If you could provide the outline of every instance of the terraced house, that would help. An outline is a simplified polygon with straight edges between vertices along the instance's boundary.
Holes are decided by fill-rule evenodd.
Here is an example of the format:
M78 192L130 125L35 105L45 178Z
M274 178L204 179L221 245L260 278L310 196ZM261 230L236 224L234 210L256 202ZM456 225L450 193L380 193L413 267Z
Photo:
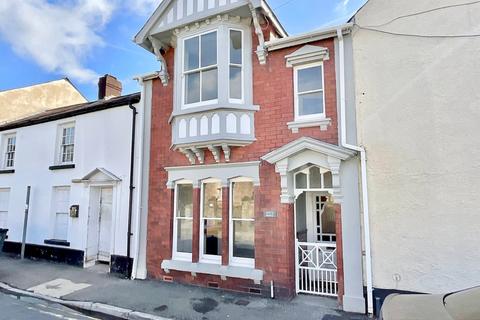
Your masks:
M177 0L163 2L135 37L136 43L153 53L160 63L160 72L141 77L146 115L150 119L145 143L149 146L150 161L147 167L149 179L147 250L147 274L151 278L247 292L263 295L288 297L301 293L338 297L345 311L365 312L362 257L360 180L362 149L355 146L356 137L350 25L289 37L266 2L261 0Z

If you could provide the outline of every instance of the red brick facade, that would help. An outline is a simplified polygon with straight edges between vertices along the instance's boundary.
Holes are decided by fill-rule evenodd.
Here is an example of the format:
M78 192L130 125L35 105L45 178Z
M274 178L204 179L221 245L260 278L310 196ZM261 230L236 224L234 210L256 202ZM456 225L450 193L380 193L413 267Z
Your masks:
M326 115L333 120L326 131L321 131L319 127L299 129L299 133L292 133L286 123L294 120L294 106L293 69L286 67L285 56L300 48L300 46L269 52L266 65L260 65L256 55L252 51L254 104L260 106L260 110L255 114L255 131L256 141L249 146L232 148L230 163L252 161L256 161L269 152L303 136L308 136L333 144L338 144L337 110L334 42L332 38L309 44L328 47L331 59L324 61L325 103ZM263 286L255 286L253 281L229 278L223 281L219 277L199 274L194 277L189 273L172 271L168 274L175 281L197 284L207 286L210 282L217 283L219 287L234 290L247 291L252 288L266 289L273 279L278 293L283 296L291 296L295 293L294 246L294 218L293 205L280 203L280 178L273 165L266 162L260 162L260 186L255 189L255 267L265 272ZM172 128L168 121L173 109L174 59L174 52L173 48L165 54L169 71L171 77L168 86L164 87L158 79L153 81L151 144L147 260L148 276L160 279L167 274L161 268L162 261L172 257L173 215L173 191L167 188L167 173L163 167L186 166L191 165L182 153L171 150ZM200 225L198 200L200 195L198 187L194 192L194 232L193 261L198 261L198 241ZM228 251L228 227L223 226L223 248ZM205 164L216 164L210 152L205 152ZM272 210L278 213L278 218L265 218L263 212ZM224 221L228 221L228 207L224 206L223 210ZM228 252L223 254L222 264L228 264ZM224 188L222 196L228 199L228 188ZM257 39L253 34L253 48L257 48Z

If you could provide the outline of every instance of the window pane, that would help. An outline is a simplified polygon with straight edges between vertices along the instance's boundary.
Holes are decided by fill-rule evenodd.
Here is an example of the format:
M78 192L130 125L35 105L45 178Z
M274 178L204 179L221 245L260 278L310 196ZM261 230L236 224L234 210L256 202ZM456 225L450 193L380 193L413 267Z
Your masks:
M230 66L230 98L235 99L241 99L242 97L242 76L241 67Z
M331 188L333 187L332 178L332 174L331 172L327 172L323 174L324 184L324 188Z
M177 188L177 211L176 213L177 217L193 217L193 203L192 199L193 191L193 186L190 184L179 184Z
M327 206L323 212L322 215L322 233L325 234L334 234L336 233L335 224L335 211L333 207L331 207Z
M307 187L307 175L303 173L298 173L295 177L295 188L300 189L306 189Z
M218 73L217 68L206 71L202 71L202 101L206 101L216 99L218 98Z
M200 101L200 72L195 72L197 73L188 74L186 75L185 94L185 100L187 104L191 103L195 103Z
M310 188L321 188L321 178L320 169L317 167L312 167L309 169L310 179Z
M318 92L316 93L302 94L298 96L298 106L299 110L298 111L300 116L306 115L319 114L323 113L323 92Z
M235 64L242 64L242 35L241 31L231 30L230 31L230 63Z
M184 56L184 64L185 62L184 68L186 71L196 69L199 67L199 37L194 37L196 38L192 38L185 41Z
M193 224L193 219L177 219L177 252L192 253L192 244Z
M201 36L201 66L204 67L218 64L217 63L217 32L213 32Z
M307 91L318 90L322 89L322 69L321 65L316 67L302 69L298 70L298 91L299 93Z
M252 182L236 182L232 184L233 192L232 214L233 218L238 219L254 219L254 187Z
M243 258L255 258L254 239L254 221L234 221L233 230L233 235L234 239L233 246L233 256Z
M222 249L222 220L204 220L204 253L211 255L221 255Z
M204 183L203 202L203 217L208 218L222 218L222 188L220 182L216 182L212 183Z

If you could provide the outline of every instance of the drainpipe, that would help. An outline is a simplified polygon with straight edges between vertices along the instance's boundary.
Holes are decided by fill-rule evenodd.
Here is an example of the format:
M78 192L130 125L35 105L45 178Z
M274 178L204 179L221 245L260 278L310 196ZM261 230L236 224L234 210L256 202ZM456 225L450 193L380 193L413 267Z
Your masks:
M136 197L137 201L137 212L135 221L136 225L135 233L136 233L134 249L135 247L135 254L134 261L132 269L131 278L132 280L137 278L139 256L140 246L140 240L141 214L144 209L141 204L142 204L142 199L143 173L143 159L144 137L144 128L146 103L145 94L145 85L144 81L142 77L138 77L137 80L141 87L141 99L142 107L141 105L142 115L140 121L140 127L139 154L138 159L137 182L137 193Z
M135 188L133 182L134 169L135 151L135 141L136 119L137 111L130 100L129 107L132 111L132 128L131 143L130 166L129 189L129 197L128 220L127 243L127 253L128 263L127 276L130 277L131 275L132 266L130 262L131 240L131 236L133 235L131 231L132 225L133 198L133 193Z
M367 291L367 311L369 315L373 315L373 297L371 249L370 233L368 192L367 179L367 175L366 152L364 147L348 144L346 140L346 117L345 78L345 57L344 40L342 30L344 29L340 28L337 31L337 36L339 40L339 52L340 92L340 97L341 139L341 145L346 148L360 153L361 169L361 184L362 194L363 214L364 234L365 256Z

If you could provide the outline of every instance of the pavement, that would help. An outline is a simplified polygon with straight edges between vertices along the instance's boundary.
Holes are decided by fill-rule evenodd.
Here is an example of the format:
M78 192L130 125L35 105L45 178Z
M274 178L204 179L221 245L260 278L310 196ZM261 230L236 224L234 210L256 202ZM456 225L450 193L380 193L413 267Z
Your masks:
M47 302L43 300L27 297L21 297L0 293L0 320L9 320L13 319L18 320L29 320L33 319L40 320L61 319L78 320L94 320L99 318L97 318L85 315L79 312L66 307L60 304Z
M290 301L264 298L250 295L219 290L164 282L152 280L132 280L122 279L108 273L107 266L98 265L87 269L43 261L23 260L0 254L0 282L19 289L27 290L38 295L59 298L63 301L76 302L90 302L90 309L93 303L105 309L109 307L126 310L123 314L125 318L133 318L132 311L142 314L155 316L159 319L197 320L240 319L244 320L263 319L289 320L297 318L301 315L302 320L347 320L362 320L367 318L362 315L344 313L339 310L336 299L313 296L301 295ZM118 316L122 317L122 313L117 310Z

